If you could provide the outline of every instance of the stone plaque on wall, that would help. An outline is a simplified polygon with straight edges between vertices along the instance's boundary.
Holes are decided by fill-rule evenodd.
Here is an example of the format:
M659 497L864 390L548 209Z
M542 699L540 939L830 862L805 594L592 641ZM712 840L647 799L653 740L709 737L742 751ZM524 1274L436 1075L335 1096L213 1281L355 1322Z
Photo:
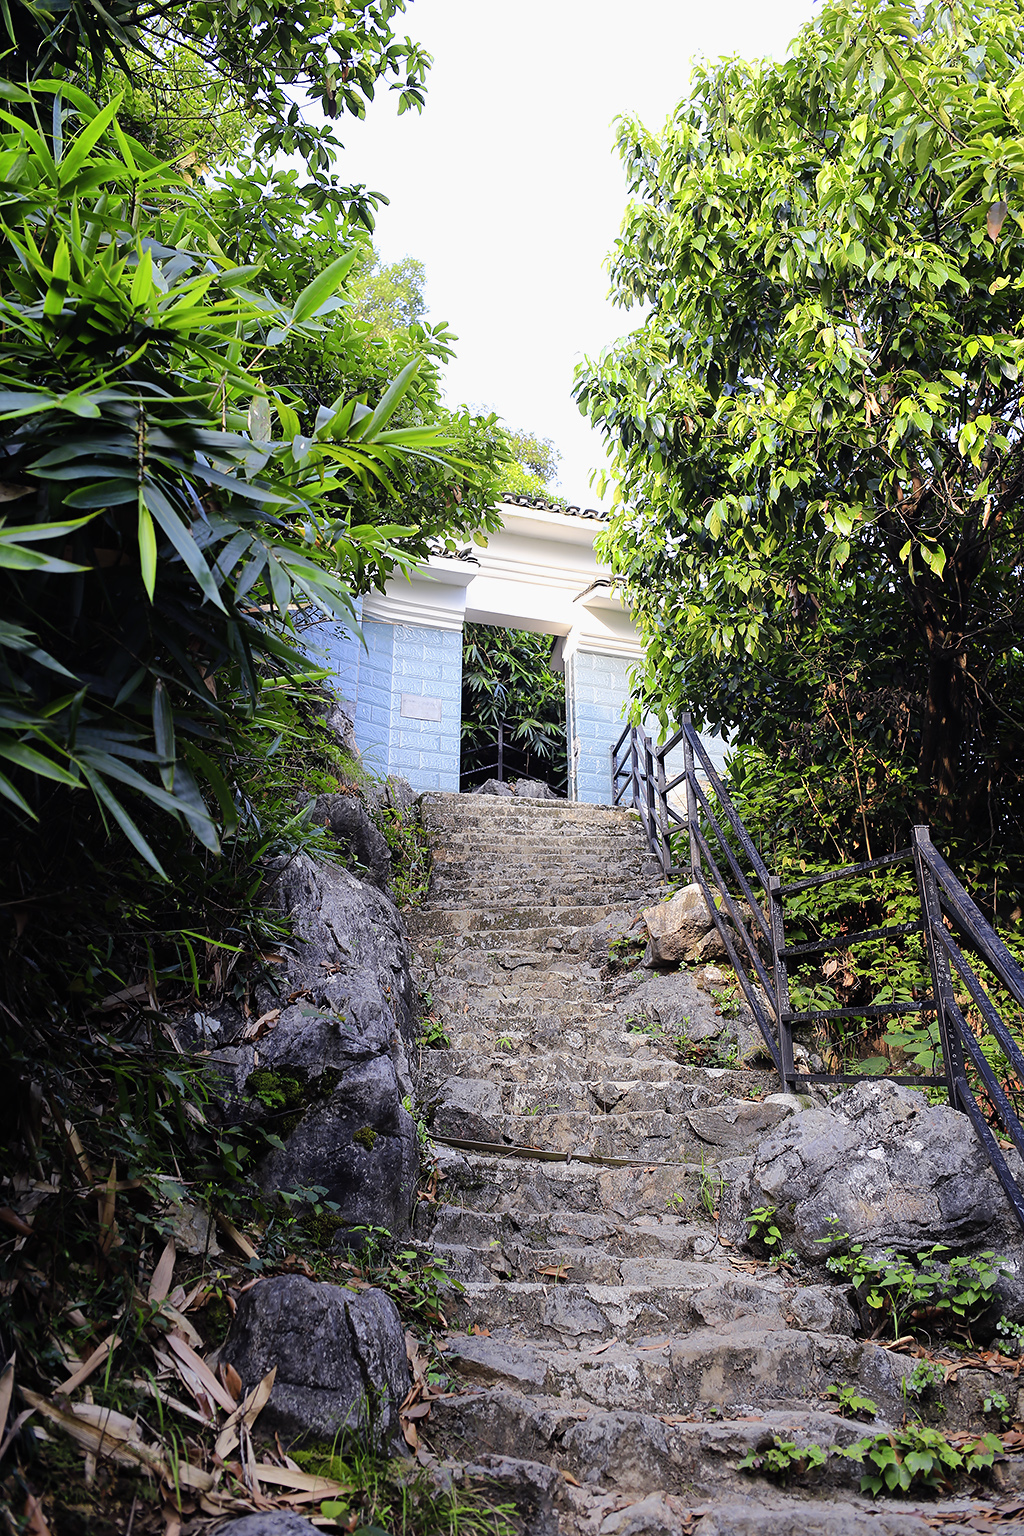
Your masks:
M442 699L428 697L406 693L402 693L400 713L402 717L417 720L441 722L442 718Z

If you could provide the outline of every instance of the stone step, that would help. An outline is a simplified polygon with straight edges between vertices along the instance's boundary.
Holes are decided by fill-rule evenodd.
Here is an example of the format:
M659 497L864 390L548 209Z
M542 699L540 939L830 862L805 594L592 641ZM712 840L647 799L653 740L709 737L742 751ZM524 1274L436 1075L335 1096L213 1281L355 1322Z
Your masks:
M788 1096L776 1095L777 1102L733 1100L680 1113L640 1109L594 1115L572 1110L521 1115L475 1111L474 1135L468 1136L465 1117L440 1105L434 1116L432 1128L440 1134L551 1151L580 1152L606 1157L677 1163L715 1162L748 1153L764 1135L799 1106Z
M731 1412L797 1405L812 1409L822 1402L830 1384L855 1383L892 1423L902 1417L906 1407L900 1384L913 1368L909 1359L862 1340L782 1325L774 1327L752 1311L732 1321L679 1333L663 1325L649 1335L581 1348L502 1336L448 1336L445 1363L467 1381L486 1386L501 1385L521 1393L560 1396L606 1409L684 1415L707 1403Z
M643 1216L624 1221L614 1214L558 1210L533 1212L491 1212L447 1201L432 1205L421 1202L417 1214L418 1240L490 1254L498 1250L503 1254L590 1248L602 1245L619 1258L660 1257L727 1261L731 1250L719 1245L716 1226L700 1208L696 1181L667 1202L665 1211L657 1217ZM744 1256L736 1261L747 1269L757 1262Z
M700 1207L717 1205L718 1177L707 1158L704 1163L630 1166L624 1167L456 1151L437 1143L434 1148L442 1176L439 1198L467 1208L494 1213L569 1212L611 1215L624 1221L640 1217L659 1218L672 1209L670 1203L678 1193L695 1189Z
M632 1087L645 1083L658 1086L687 1085L695 1096L687 1107L716 1102L730 1096L751 1100L757 1092L774 1093L778 1080L773 1072L689 1064L653 1050L645 1035L628 1031L602 1030L602 1049L594 1050L595 1033L558 1022L560 1050L528 1053L529 1038L526 1032L509 1033L507 1046L491 1051L438 1050L427 1052L417 1067L418 1082L428 1091L433 1091L450 1078L490 1081L505 1090L533 1087L540 1090L554 1087L592 1091L607 1083ZM629 1054L613 1054L604 1048L613 1035L629 1044ZM566 1029L579 1038L565 1039Z
M713 1398L695 1405L695 1412L658 1415L628 1410L605 1410L579 1400L487 1388L443 1398L433 1404L428 1422L432 1443L463 1458L470 1446L475 1457L500 1456L554 1464L575 1480L559 1497L564 1509L561 1530L574 1536L658 1536L693 1531L695 1536L928 1536L942 1513L941 1530L959 1536L983 1527L966 1523L976 1510L985 1526L1011 1533L1013 1526L984 1519L999 1493L942 1501L875 1501L859 1494L857 1468L837 1455L807 1484L787 1493L738 1470L743 1456L776 1438L803 1446L847 1448L863 1436L867 1427L826 1411L823 1404L765 1405L740 1415L723 1415ZM1024 1480L1024 1458L1012 1454L999 1462L998 1492L1019 1488ZM666 1520L666 1493L678 1513ZM595 1506L604 1518L591 1524ZM618 1524L617 1509L628 1519Z
M662 1113L689 1119L690 1124L700 1135L705 1126L689 1118L692 1111L705 1111L726 1102L730 1095L705 1084L664 1076L645 1078L608 1077L572 1083L548 1076L543 1070L529 1071L531 1063L541 1058L527 1058L522 1062L523 1080L511 1083L488 1077L461 1075L431 1085L420 1079L420 1096L429 1120L436 1105L478 1103L478 1113L491 1117L537 1118L537 1112L585 1115L594 1118L638 1112ZM440 1132L445 1127L436 1116L433 1123ZM758 1124L757 1135L764 1134L764 1125ZM744 1146L749 1137L742 1136Z
M593 873L567 872L560 878L530 870L515 874L504 868L500 871L456 872L448 866L443 866L432 874L429 897L419 910L429 910L455 900L462 904L483 905L505 902L524 904L584 905L595 899L605 904L636 910L642 905L649 905L649 895L641 883L631 878L601 879Z
M610 905L562 906L551 904L539 906L497 904L489 907L420 907L409 913L406 919L410 936L453 936L486 932L498 935L524 930L569 928L573 929L588 928L608 917L616 909Z
M663 1256L621 1257L622 1278L614 1281L554 1280L535 1275L528 1281L471 1281L443 1303L451 1334L449 1348L463 1352L463 1337L485 1337L483 1331L511 1349L530 1342L583 1354L614 1340L640 1346L698 1333L705 1347L731 1339L733 1333L811 1332L816 1336L839 1336L847 1346L861 1347L853 1338L855 1319L840 1286L819 1284L795 1285L785 1273L775 1273L763 1265L753 1275L719 1262L686 1260Z

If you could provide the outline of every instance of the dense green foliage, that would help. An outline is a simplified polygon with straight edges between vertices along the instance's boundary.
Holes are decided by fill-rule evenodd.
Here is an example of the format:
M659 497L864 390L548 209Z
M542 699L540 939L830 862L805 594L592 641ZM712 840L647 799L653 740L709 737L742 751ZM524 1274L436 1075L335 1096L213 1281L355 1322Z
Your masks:
M885 847L895 823L927 818L968 852L985 844L1020 849L1022 552L1019 358L1024 341L1024 220L1016 194L1024 163L1020 16L1008 0L964 8L873 0L833 0L816 13L783 63L724 62L701 73L659 138L626 121L618 139L633 196L612 263L618 299L650 306L642 327L580 373L577 396L614 445L618 503L605 541L648 645L642 701L669 722L684 708L785 759L789 777L816 763L852 784L860 772L861 846Z
M567 760L564 675L551 669L552 638L548 635L501 629L482 624L466 623L463 638L462 752L461 771L464 790L496 775L498 727L503 726L503 779L536 778L546 780L559 796L566 793Z

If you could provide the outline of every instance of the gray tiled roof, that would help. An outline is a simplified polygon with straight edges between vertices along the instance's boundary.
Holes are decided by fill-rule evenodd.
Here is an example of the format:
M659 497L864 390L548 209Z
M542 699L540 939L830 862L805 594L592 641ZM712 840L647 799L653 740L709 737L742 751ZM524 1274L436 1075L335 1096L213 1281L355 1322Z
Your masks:
M502 496L503 504L515 505L549 511L596 521L607 521L607 513L601 509L587 508L550 501L541 495L519 494L508 493Z

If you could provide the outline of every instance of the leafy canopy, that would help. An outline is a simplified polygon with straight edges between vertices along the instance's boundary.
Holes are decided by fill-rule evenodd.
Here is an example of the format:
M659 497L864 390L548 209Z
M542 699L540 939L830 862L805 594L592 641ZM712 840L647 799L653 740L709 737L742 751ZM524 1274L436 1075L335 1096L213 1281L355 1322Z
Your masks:
M685 708L771 749L802 721L819 751L844 755L848 777L866 742L918 781L916 814L944 815L975 837L1015 814L1022 723L1018 685L1022 590L1020 358L1024 339L1024 214L1017 191L1024 171L1024 51L1016 6L999 0L967 8L868 0L831 0L800 33L785 63L724 62L702 72L658 138L630 120L620 124L619 145L633 196L612 261L618 300L651 306L641 328L578 373L577 398L615 446L616 505L604 549L622 575L648 651L641 698L667 722ZM817 702L828 690L843 730L825 720Z

